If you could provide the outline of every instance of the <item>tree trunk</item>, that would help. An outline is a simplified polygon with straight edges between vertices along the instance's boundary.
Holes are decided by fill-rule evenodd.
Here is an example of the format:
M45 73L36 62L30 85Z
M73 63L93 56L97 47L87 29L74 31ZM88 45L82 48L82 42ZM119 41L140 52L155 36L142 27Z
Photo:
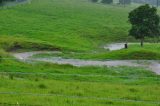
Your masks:
M141 41L141 47L145 46L144 45L144 38L142 38Z

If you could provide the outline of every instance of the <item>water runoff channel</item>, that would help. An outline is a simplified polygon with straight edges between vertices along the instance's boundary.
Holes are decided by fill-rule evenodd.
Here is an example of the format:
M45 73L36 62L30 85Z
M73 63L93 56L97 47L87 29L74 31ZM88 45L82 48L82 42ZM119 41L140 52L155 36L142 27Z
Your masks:
M99 60L91 60L75 59L71 59L73 58L68 59L60 57L43 57L39 57L33 58L34 55L40 54L53 53L51 54L58 53L62 53L58 51L33 51L31 52L16 53L12 53L13 56L17 59L21 61L28 62L31 60L45 62L60 64L68 64L79 67L90 66L99 66L116 67L120 66L137 67L141 67L154 72L158 75L160 75L160 61L158 60L107 60L103 61ZM111 51L115 50L119 50L123 48L124 48L124 43L114 43L116 44L111 44L103 47L106 49L109 49Z

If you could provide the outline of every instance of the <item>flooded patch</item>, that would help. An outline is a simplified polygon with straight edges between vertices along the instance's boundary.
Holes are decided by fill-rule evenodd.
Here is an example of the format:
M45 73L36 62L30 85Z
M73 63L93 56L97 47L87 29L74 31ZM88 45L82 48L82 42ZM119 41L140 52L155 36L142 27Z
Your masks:
M112 67L123 66L136 67L140 67L145 68L151 70L157 74L159 74L160 76L160 61L154 60L114 60L102 61L90 60L74 59L66 59L59 57L43 58L32 58L33 55L45 53L60 53L62 52L54 51L36 51L34 52L30 52L18 53L14 53L13 56L18 59L24 61L30 60L46 62L54 63L59 64L68 64L79 67L86 66L107 66Z
M104 46L104 49L107 49L111 51L116 50L124 49L125 45L125 43L115 43L111 44Z
M105 45L104 48L105 49L112 51L117 50L125 49L125 45L126 43L112 43L112 44ZM139 44L137 43L128 43L127 42L128 46L130 45ZM151 44L149 43L144 43L147 44Z
M60 64L69 64L75 66L81 67L82 66L134 66L132 67L136 66L134 67L138 66L142 66L141 65L134 63L136 62L124 60L124 61L119 60L109 61L102 61L88 60L74 59L66 59L59 57L54 57L52 58L40 58L36 59L36 60L48 62Z
M160 75L160 61L158 62L153 61L151 64L150 66L149 64L149 68L159 75Z
M21 60L25 60L30 59L30 57L34 56L33 55L47 53L47 54L52 53L62 53L58 51L32 51L34 52L30 52L16 53L12 53L12 55L16 58Z

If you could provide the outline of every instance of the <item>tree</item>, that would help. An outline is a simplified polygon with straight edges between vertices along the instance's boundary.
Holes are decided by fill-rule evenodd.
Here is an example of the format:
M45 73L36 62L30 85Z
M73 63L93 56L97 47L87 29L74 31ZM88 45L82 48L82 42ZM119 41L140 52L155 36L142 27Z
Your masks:
M104 3L109 4L113 3L113 0L103 0L100 2Z
M136 39L140 39L141 41L141 45L143 48L143 44L145 37L158 37L160 32L159 29L159 25L160 19L157 13L157 9L155 7L151 7L147 4L145 5L143 5L135 9L129 13L129 21L132 25L131 30L130 28L129 35L130 35L136 38Z

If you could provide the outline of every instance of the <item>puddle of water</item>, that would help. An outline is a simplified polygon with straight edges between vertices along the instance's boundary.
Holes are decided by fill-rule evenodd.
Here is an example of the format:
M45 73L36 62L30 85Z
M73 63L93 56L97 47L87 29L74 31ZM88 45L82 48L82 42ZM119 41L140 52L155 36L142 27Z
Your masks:
M106 45L105 44L104 49L107 49L111 51L124 49L125 47L125 45L126 43L114 43L110 44ZM137 44L139 43L127 43L129 45ZM148 44L150 43L145 43Z
M75 66L81 67L82 66L115 66L113 67L122 66L137 67L141 67L152 70L154 72L159 75L160 75L160 61L152 60L117 60L101 61L90 60L74 59L65 59L60 57L44 58L38 58L32 59L31 57L36 54L47 53L60 53L62 52L54 51L36 51L32 52L16 53L13 54L14 57L18 59L26 62L28 60L32 60L46 62L61 64L69 64Z
M104 46L104 49L109 49L110 51L123 49L125 47L125 43L113 43L115 44L110 44L106 46Z
M16 53L11 54L16 58L21 60L24 59L22 60L27 60L28 59L34 55L39 54L48 53L46 54L53 53L62 53L58 51L32 51L34 52L30 52Z
M159 75L160 75L160 62L152 62L152 65L149 66L149 68Z
M60 57L56 57L52 58L40 58L36 59L36 60L48 62L52 63L63 64L69 64L75 66L81 67L82 66L115 66L113 67L120 66L130 66L134 67L143 66L141 65L140 65L133 61L121 60L102 61L89 60L73 59L64 59Z

